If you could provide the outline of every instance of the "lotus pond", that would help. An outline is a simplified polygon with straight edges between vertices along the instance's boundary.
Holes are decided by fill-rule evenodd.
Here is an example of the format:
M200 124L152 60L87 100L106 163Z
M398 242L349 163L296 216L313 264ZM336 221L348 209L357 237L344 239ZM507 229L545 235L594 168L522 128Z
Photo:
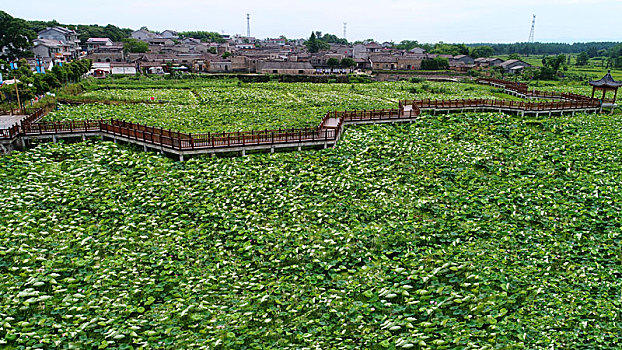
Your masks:
M418 83L398 82L359 84L323 84L301 83L237 83L233 81L207 81L192 89L142 87L138 84L132 88L99 85L99 89L85 92L83 96L92 100L133 102L128 104L112 105L94 103L75 106L62 106L44 119L54 121L76 119L105 119L114 118L186 132L211 132L289 128L316 127L327 111L397 108L399 100L427 98L436 99L489 98L510 98L506 95L501 95L489 86L473 84L439 83L431 82Z
M491 113L423 117L414 124L349 127L336 148L319 151L250 155L243 158L197 158L183 163L108 142L50 144L0 157L0 346L10 349L44 348L185 349L606 349L621 348L622 220L621 115L588 115L532 120Z

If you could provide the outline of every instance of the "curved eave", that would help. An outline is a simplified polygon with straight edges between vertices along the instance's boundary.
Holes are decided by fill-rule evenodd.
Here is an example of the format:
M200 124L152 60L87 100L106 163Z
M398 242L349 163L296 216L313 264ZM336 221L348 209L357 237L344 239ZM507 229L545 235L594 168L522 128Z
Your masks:
M622 86L622 82L614 80L611 75L609 71L602 79L595 81L590 81L589 83L591 86L605 88L617 88Z

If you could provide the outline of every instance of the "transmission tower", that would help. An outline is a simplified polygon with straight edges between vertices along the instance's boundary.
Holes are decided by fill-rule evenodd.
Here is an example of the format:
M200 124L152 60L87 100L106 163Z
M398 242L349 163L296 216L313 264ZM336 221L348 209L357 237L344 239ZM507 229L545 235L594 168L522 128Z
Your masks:
M534 13L532 21L531 30L529 36L528 43L532 43L534 42L535 24L536 16Z
M247 37L250 37L250 14L247 13Z
M347 27L347 23L345 22L343 22L343 38L346 39Z

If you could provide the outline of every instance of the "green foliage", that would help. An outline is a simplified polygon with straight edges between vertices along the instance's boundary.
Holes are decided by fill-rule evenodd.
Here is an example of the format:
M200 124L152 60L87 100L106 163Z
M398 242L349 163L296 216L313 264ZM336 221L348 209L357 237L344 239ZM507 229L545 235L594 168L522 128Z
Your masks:
M443 57L437 57L433 59L426 59L422 60L421 65L421 69L424 70L444 70L449 69L449 66L448 59Z
M356 67L357 64L356 63L353 59L348 57L344 57L340 62L339 65L344 68L349 68Z
M494 55L494 50L492 47L488 46L477 46L479 47L475 47L470 50L470 56L474 58L485 57L490 57Z
M25 20L18 18L14 18L7 13L0 10L0 48L7 47L7 53L1 52L0 50L0 57L12 60L16 58L27 57L33 56L30 50L32 46L31 41L36 38L36 33L28 28L28 24Z
M579 66L583 66L587 65L588 62L590 57L589 58L589 54L586 52L582 52L577 56L576 61L576 65Z
M193 38L201 40L203 42L207 42L224 43L226 40L222 36L222 35L216 32L200 31L186 31L178 33L181 38Z
M339 67L340 63L339 59L335 58L329 58L326 63L328 67L332 68L336 68Z
M620 115L582 115L533 120L492 113L423 116L412 124L349 127L337 148L293 153L252 155L242 158L195 159L182 163L108 142L42 145L32 150L0 157L0 313L2 317L1 343L4 348L145 348L284 349L545 349L571 347L598 350L615 348L619 339L621 206Z
M79 96L85 101L118 102L132 102L118 105L90 104L75 106L62 106L47 116L45 120L91 119L108 119L122 116L124 120L187 132L215 132L260 129L274 129L290 127L316 127L327 111L395 108L399 100L418 98L476 98L484 96L493 97L485 85L472 85L476 90L465 91L463 85L448 83L429 82L426 89L408 82L370 82L369 76L348 75L349 82L355 83L355 90L351 90L347 84L307 83L286 83L272 82L238 85L236 80L200 80L184 81L117 78L111 79L94 79L81 83L87 91ZM417 87L418 93L413 96L407 89ZM150 103L152 96L156 103Z
M492 47L496 55L503 55L515 53L523 55L555 55L562 54L579 53L584 51L591 50L590 52L595 53L599 50L607 50L619 44L618 42L594 42L574 43L570 44L566 43L532 43L520 42L522 43L502 44L484 44L491 47ZM471 44L471 46L480 46L483 44Z
M131 38L127 38L123 40L124 44L124 51L131 53L145 53L149 51L149 47L148 43L135 39Z
M225 59L232 56L231 52L227 51L223 53L221 57L224 59Z
M449 55L454 55L452 56L461 55L469 55L469 48L464 44L446 44L442 42L438 42L440 43L435 44L433 48L430 52L431 53Z
M545 57L542 61L543 67L539 70L538 78L542 80L557 80L559 71L565 64L566 60L566 56L560 54L556 56L549 56Z
M308 51L312 53L316 53L322 50L326 50L330 49L330 44L326 42L321 39L321 32L312 32L310 36L309 40L305 41L304 45L307 47Z
M94 37L104 37L109 38L113 41L120 42L129 37L133 30L128 28L120 28L111 24L104 26L100 26L95 24L91 25L84 25L80 24L76 25L72 24L61 24L54 20L55 21L28 21L28 24L31 30L38 32L48 27L59 26L65 27L76 31L81 42L84 45L89 38Z
M336 35L327 33L321 37L321 40L327 43L331 43L347 45L348 43L347 39L343 38L338 38Z
M622 68L622 44L619 44L609 50L609 55L608 66L610 66L616 68Z
M404 50L411 50L414 48L419 47L423 48L427 51L431 50L432 46L429 44L420 44L418 41L414 40L404 40L394 46L395 49Z

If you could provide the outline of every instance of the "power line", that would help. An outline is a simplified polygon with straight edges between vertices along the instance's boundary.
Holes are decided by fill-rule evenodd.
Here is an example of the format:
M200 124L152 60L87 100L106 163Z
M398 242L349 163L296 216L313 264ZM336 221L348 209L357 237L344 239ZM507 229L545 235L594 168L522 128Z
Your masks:
M534 13L532 21L531 30L529 36L528 43L532 43L534 42L535 26L536 15Z

